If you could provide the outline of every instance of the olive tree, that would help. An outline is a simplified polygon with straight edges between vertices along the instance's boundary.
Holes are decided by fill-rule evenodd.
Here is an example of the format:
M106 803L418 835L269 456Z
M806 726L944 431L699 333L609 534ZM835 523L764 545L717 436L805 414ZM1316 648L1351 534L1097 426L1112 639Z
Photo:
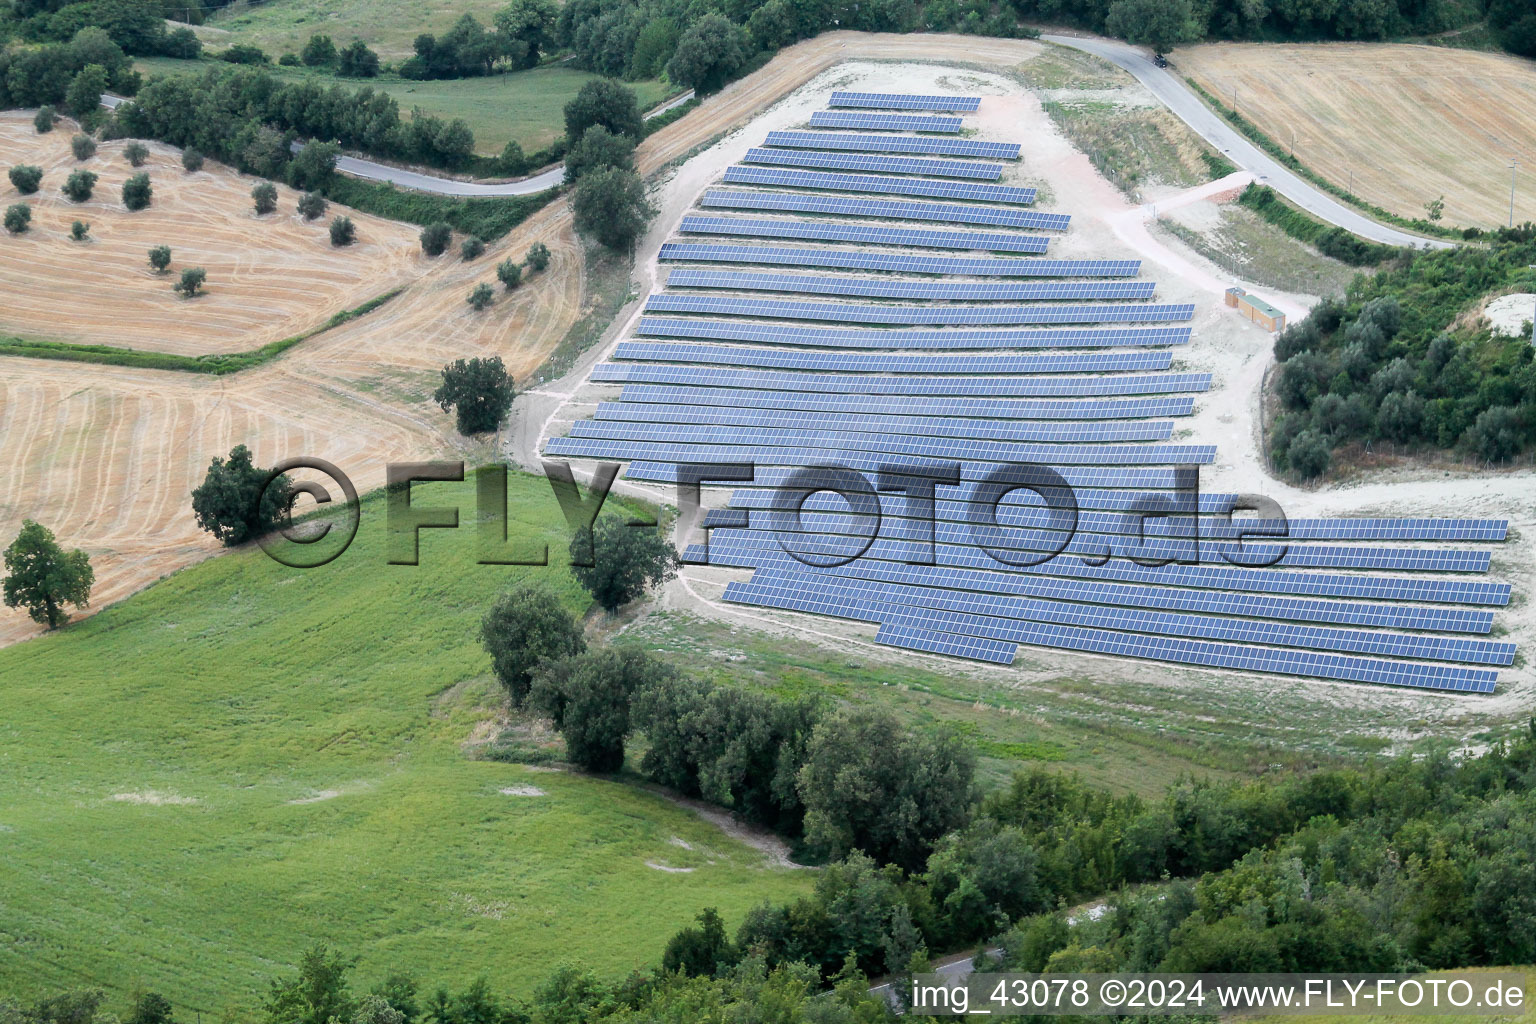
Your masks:
M5 229L12 234L20 234L25 232L29 229L31 217L31 210L29 205L22 203L12 205L6 209L3 222Z
M251 193L255 214L262 215L273 213L277 209L278 193L276 188L271 182L261 182L254 187Z
M206 280L206 272L204 268L197 267L183 269L179 280L173 287L176 292L189 299L197 295L202 288Z
M164 273L169 267L172 260L172 251L170 247L165 245L160 245L149 249L148 254L148 260L151 267L158 273Z
M34 165L22 165L12 166L7 174L11 183L21 194L34 194L40 186L43 175L42 169Z
M149 177L144 172L127 179L122 188L122 200L126 208L130 211L139 211L148 207L151 203L153 192Z
M124 155L133 168L141 167L149 157L149 150L143 143L135 140L128 143L123 150Z
M63 186L63 192L68 199L76 203L83 203L89 201L92 197L94 187L98 179L98 174L83 169L72 172Z

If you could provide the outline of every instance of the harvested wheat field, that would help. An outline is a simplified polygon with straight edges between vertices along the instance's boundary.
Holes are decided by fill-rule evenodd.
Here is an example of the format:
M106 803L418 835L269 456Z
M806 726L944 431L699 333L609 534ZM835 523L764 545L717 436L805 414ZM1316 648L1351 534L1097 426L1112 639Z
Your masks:
M141 168L133 168L123 155L124 141L102 143L95 158L76 162L71 152L72 122L63 122L51 133L39 135L24 111L0 114L0 165L33 164L45 171L40 191L23 197L5 180L0 203L28 202L34 212L30 231L0 240L0 289L8 296L0 315L0 333L191 355L243 351L294 335L405 282L424 269L414 226L353 213L358 239L352 247L333 248L328 235L329 215L307 223L294 211L299 193L280 185L278 212L257 217L250 193L259 180L210 161L196 174L182 169L179 149L149 143L150 157ZM139 171L149 173L154 193L151 207L129 213L121 203L122 182ZM185 301L171 289L182 267L203 267L209 276L205 294ZM99 175L91 201L75 204L61 194L66 178L77 168ZM148 266L147 250L161 244L171 246L174 260L168 273L158 274ZM76 219L90 223L89 241L71 241L69 228Z
M6 307L4 328L14 333L45 333L22 327L31 302L47 310L48 334L98 342L194 353L246 350L300 331L409 279L401 295L364 317L306 341L270 364L225 377L0 357L0 537L14 536L24 516L48 525L65 545L90 552L97 578L91 607L100 608L218 549L193 521L188 494L201 480L210 459L243 442L262 465L300 454L326 458L348 472L361 492L383 486L386 463L461 454L488 461L492 453L460 438L430 397L441 365L456 358L499 355L519 382L532 376L584 311L586 278L567 203L546 206L470 264L454 256L420 258L416 228L333 207L358 222L359 245L332 251L324 227L288 218L296 194L283 189L282 213L258 221L249 211L254 180L217 166L186 176L175 150L154 144L148 168L156 184L155 206L131 216L114 200L130 168L112 143L89 163L104 165L97 198L83 217L58 198L58 183L71 163L67 130L37 137L24 114L0 117L0 160L28 159L48 169L31 237L0 239L4 261L18 245L56 247L67 258L69 220L89 219L98 249L51 284L29 271L26 281L52 296ZM826 68L851 58L961 61L1010 69L1042 52L1039 43L958 36L912 37L831 33L786 49L765 68L726 87L697 110L643 141L637 155L641 172L651 174L783 97ZM159 223L181 266L193 250L175 240L228 230L228 251L205 250L209 296L184 303L147 270L137 224ZM492 281L495 262L524 253L535 240L550 247L550 266L479 314L464 299L476 282ZM16 611L0 608L0 645L35 635L41 628ZM133 226L121 271L100 250L122 222ZM282 245L287 287L254 284ZM0 264L0 279L14 296L17 264ZM195 335L188 314L210 317ZM178 325L176 338L161 337L169 322ZM282 328L267 322L280 314L291 318Z
M1363 198L1405 217L1424 217L1426 204L1444 195L1446 223L1487 228L1508 222L1512 157L1520 162L1514 221L1536 220L1536 63L1511 56L1429 46L1335 43L1302 45L1212 44L1181 49L1176 56L1177 71L1194 79L1230 106L1235 86L1239 111L1287 148L1294 132L1296 157L1334 183L1347 187Z

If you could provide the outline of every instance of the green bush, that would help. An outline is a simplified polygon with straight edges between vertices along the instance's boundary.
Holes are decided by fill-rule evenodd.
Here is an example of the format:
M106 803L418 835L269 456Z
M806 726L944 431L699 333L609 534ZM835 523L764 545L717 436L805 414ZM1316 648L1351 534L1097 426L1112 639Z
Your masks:
M424 227L419 236L420 245L424 254L430 257L436 257L445 252L452 239L452 228L447 222L436 222Z
M181 161L185 170L190 173L200 171L204 164L205 159L202 153L194 147L188 147L183 151Z
M542 271L547 268L550 261L550 253L546 245L541 242L536 242L529 249L526 256L526 263L532 271Z
M83 134L77 134L71 138L72 151L75 159L84 161L91 158L97 153L97 143L93 137Z
M309 192L301 196L297 204L297 211L305 221L311 221L317 219L325 214L328 205L325 199L317 193Z
M254 187L251 193L254 211L258 215L265 215L276 211L278 200L278 193L276 188L271 182L261 182Z
M494 292L490 284L483 282L476 285L468 295L466 301L475 311L482 311L494 302Z
M88 222L78 221L72 222L71 229L71 239L75 241L83 241L88 238L90 226Z
M10 168L8 175L12 185L22 194L34 194L40 186L43 175L42 168L32 165L17 165Z
M38 110L33 120L34 127L39 134L51 132L57 119L57 115L55 107L51 105L43 105Z
M63 188L63 192L67 198L76 203L84 203L91 199L98 176L93 172L82 170L76 170L69 176Z
M148 158L149 152L148 147L138 141L130 141L124 148L123 152L130 165L136 168L142 166Z
M476 237L472 236L465 239L461 245L461 257L468 262L477 259L485 252L485 242Z
M509 257L498 264L496 270L498 279L509 291L515 288L521 283L521 266Z
M355 240L355 226L349 217L341 216L333 219L329 227L331 245L339 247L352 245Z
M165 245L152 247L148 252L148 261L153 270L159 273L164 273L169 267L172 261L172 251L170 247Z
M27 231L29 227L31 218L31 209L26 203L10 205L7 209L4 216L4 228L12 234L19 234Z
M197 295L206 282L206 271L201 267L183 269L179 281L172 287L176 292L189 299Z
M153 192L149 177L145 172L128 178L122 188L122 200L125 207L130 211L139 211L145 209L151 204Z

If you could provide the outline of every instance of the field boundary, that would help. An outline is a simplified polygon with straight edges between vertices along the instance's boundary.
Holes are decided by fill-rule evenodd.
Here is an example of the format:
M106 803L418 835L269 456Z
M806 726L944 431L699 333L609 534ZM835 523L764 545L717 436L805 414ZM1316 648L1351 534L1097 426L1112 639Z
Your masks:
M341 311L311 330L247 351L227 354L196 356L152 352L117 346L46 341L13 336L0 338L0 355L88 363L205 374L220 376L236 373L265 364L304 341L370 313L399 295L405 288L399 287L376 297L355 308Z
M1328 179L1301 162L1255 124L1235 110L1226 106L1190 75L1181 78L1205 104L1270 156L1327 193L1384 222L1429 236L1461 240L1468 237L1462 230L1438 225L1422 219L1405 218L1367 201Z
M1397 247L1369 241L1341 227L1327 223L1288 201L1270 186L1250 183L1239 196L1238 202L1292 238L1313 247L1324 255L1352 266L1375 267L1399 254L1401 250Z

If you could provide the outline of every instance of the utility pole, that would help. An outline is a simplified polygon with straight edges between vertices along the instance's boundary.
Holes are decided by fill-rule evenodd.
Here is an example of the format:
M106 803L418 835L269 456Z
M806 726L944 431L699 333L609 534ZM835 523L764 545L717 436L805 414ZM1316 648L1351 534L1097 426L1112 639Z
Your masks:
M1511 170L1511 185L1509 215L1509 221L1508 225L1512 230L1513 224L1515 195L1516 187L1516 179L1518 164L1518 158L1512 158L1510 166Z

